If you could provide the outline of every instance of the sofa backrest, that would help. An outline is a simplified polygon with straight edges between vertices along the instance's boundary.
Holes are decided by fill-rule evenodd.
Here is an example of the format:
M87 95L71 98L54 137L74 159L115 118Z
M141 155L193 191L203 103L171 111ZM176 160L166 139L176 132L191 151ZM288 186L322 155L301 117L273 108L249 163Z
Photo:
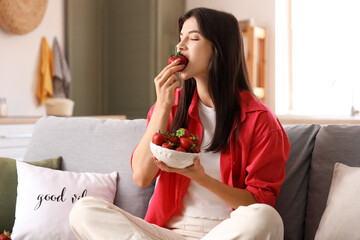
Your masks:
M333 174L334 166L336 162L342 163L352 167L360 167L360 125L344 125L334 125L322 126L322 127L317 135L311 163L310 167L309 176L308 204L307 206L305 226L305 240L310 240L314 239L317 230L322 216L325 209Z
M80 117L67 118L55 117L43 117L36 123L33 134L24 158L25 161L33 161L60 156L63 158L61 169L66 171L108 173L114 171L118 171L118 183L115 204L121 208L139 217L144 217L146 210L154 188L153 184L144 189L137 186L133 181L130 160L132 152L136 145L140 140L144 133L146 128L146 119L128 120L122 120L110 119L106 120L100 119Z
M286 168L286 177L281 189L275 207L283 218L285 230L284 240L313 240L325 209L332 178L334 167L336 162L342 163L352 167L360 167L360 125L324 125L312 124L310 125L285 125L284 128L289 138L291 146L290 154Z
M312 154L314 148L316 137L321 125L313 124L311 125L285 125L284 127L289 139L291 147L289 158L286 167L286 177L280 191L275 207L283 218L284 226L284 240L302 240L304 236L304 230L308 193L308 172L310 167Z
M108 173L116 170L118 174L118 188L114 204L139 217L144 217L154 186L153 184L145 189L139 187L133 182L130 161L132 151L143 135L146 128L146 119L129 120L101 119L78 117L69 118L49 117L43 117L36 123L31 141L24 158L25 161L35 161L59 156L63 156L62 170L78 172L91 172ZM291 149L286 169L286 177L279 194L275 207L283 218L285 229L285 240L314 239L315 233L325 207L330 186L333 169L335 162L339 162L356 167L360 167L360 126L338 125L321 126L317 124L309 125L285 125L284 128L289 138Z

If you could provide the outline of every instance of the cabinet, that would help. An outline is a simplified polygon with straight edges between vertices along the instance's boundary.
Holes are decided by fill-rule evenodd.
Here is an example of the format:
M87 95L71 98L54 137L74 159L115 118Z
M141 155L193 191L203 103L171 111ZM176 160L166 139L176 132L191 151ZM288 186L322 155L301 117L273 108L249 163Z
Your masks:
M264 28L253 26L239 22L244 40L244 45L246 57L246 61L250 82L254 92L257 97L263 102L265 102L266 96L266 35L266 31Z
M39 120L40 116L38 117L8 117L0 118L0 157L13 158L13 159L22 160L25 155L26 150L29 143L30 142L35 125L35 123ZM91 117L99 119L113 119L124 120L128 118L124 115L99 115L97 116L84 116L87 117Z
M22 160L25 154L28 145L31 139L34 127L34 123L16 123L14 124L0 124L0 157L13 158L13 159Z

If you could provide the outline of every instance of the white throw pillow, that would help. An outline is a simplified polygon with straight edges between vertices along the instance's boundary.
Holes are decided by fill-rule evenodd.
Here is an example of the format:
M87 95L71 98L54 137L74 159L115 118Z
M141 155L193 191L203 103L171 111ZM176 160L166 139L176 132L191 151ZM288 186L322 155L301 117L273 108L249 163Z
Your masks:
M69 224L69 214L72 207L75 202L82 197L87 196L94 196L113 203L116 193L117 173L106 174L92 173L78 173L55 170L34 166L17 160L18 183L15 219L12 236L12 240L36 240L34 239L68 240L77 239L75 235L73 234Z
M360 204L360 167L350 167L340 163L336 163L334 169L331 185L327 201L326 208L322 216L315 238L317 240L343 239L350 240L359 240L359 234Z

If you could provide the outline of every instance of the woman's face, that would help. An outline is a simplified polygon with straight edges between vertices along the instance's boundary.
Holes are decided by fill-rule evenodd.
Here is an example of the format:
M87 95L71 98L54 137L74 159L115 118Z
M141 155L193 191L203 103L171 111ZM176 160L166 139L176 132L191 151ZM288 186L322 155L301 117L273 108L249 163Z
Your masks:
M209 73L209 66L211 61L212 55L212 43L207 39L203 36L199 29L198 24L195 18L191 17L185 21L182 27L180 34L180 41L177 46L178 49L189 61L187 65L179 74L180 78L184 80L185 79L194 78L197 80L207 81Z

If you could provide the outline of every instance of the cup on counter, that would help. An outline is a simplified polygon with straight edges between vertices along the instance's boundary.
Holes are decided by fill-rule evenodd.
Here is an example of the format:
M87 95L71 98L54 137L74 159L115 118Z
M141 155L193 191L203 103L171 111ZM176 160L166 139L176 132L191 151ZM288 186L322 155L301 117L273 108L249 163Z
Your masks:
M0 98L0 117L7 117L8 113L7 105L6 100L5 98Z

